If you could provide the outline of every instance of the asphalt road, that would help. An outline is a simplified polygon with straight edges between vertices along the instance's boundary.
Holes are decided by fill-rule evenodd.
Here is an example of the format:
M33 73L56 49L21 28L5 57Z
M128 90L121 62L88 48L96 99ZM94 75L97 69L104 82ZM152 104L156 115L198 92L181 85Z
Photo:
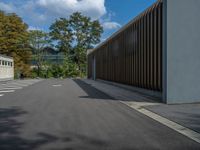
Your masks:
M65 80L45 80L20 90L18 90L13 93L9 93L0 98L0 150L83 150L163 150L191 150L200 149L200 144L199 144L176 132L141 114L116 100L84 83L80 80L74 80L69 79Z

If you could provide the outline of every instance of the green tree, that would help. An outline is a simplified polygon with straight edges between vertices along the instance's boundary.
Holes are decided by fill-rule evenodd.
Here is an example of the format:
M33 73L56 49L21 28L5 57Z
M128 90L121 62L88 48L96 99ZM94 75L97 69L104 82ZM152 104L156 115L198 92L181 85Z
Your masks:
M88 17L81 15L81 13L77 12L73 14L70 17L70 23L73 34L73 38L74 42L75 43L73 47L75 55L74 54L74 59L78 66L79 71L81 72L83 68L81 68L82 64L85 64L86 62L86 55L87 49L93 48L96 43L97 45L100 41L101 34L103 31L103 29L100 24L99 21L90 21L92 20Z
M7 14L2 11L0 11L0 53L3 54L10 56L14 58L15 66L15 74L16 72L20 72L22 73L26 76L29 76L30 72L30 67L29 62L31 57L31 53L28 42L28 30L27 32L28 27L27 24L24 23L22 19L15 14L13 13Z
M55 23L53 23L50 27L50 32L51 30L50 35L52 40L56 43L57 43L56 47L61 51L64 52L65 55L68 55L70 51L71 48L72 38L73 35L71 30L70 28L70 24L69 20L68 20L64 18L60 18L60 19L55 21Z
M30 31L29 32L29 43L31 47L33 52L33 57L35 58L33 58L36 63L37 67L37 75L40 76L41 69L43 64L45 63L44 60L43 56L44 54L44 48L50 45L50 41L48 33L42 32L44 31L36 30L32 30Z
M87 49L90 49L100 42L100 38L103 31L103 29L98 20L91 20L91 18L84 16L81 13L77 12L71 15L69 19L61 18L51 25L50 30L50 34L52 38L52 39L57 41L57 46L60 50L65 52L67 58L68 57L70 61L71 62L77 65L79 73L80 76L82 74L80 73L85 73L86 67L86 55Z

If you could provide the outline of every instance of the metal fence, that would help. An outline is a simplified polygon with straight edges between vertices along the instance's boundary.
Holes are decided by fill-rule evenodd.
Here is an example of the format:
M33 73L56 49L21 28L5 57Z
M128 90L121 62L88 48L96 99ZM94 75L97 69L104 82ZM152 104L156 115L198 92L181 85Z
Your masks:
M91 52L88 56L88 77L91 78L96 74L96 78L135 86L152 90L158 91L162 91L162 33L162 25L163 3L159 0L153 5L142 13L131 22L114 35Z

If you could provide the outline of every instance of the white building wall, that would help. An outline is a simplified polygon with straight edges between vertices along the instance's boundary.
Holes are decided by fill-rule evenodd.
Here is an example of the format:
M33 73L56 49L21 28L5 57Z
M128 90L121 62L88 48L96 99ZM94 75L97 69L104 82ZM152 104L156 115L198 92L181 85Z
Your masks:
M11 57L7 57L2 55L0 55L0 81L9 80L14 79L14 62L12 58Z
M164 0L164 24L163 22L164 28L164 42L163 65L164 63L163 72L163 85L164 85L163 89L164 97L165 101L169 104L180 103L191 103L200 102L200 29L199 31L200 23L199 15L200 5L200 0Z

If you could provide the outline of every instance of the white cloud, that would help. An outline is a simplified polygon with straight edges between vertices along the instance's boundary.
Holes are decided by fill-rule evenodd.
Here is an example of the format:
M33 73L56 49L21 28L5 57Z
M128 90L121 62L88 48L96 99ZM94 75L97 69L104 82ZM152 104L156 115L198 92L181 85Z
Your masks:
M77 12L77 11L92 18L93 19L99 19L106 15L107 13L105 5L105 0L29 0L15 1L13 0L13 2L0 2L0 10L2 10L11 13L9 12L14 12L16 13L28 22L33 26L42 26L46 24L51 24L54 20L54 19L62 17L69 17L73 12Z
M108 30L117 29L121 27L121 25L119 23L115 22L111 22L113 21L109 22L105 22L102 24L104 28L104 30Z
M10 13L14 11L14 6L12 4L8 4L1 2L0 3L0 10L6 11L6 12Z
M106 14L105 0L37 0L36 5L37 5L41 8L45 9L45 12L48 14L53 14L57 16L61 16L65 17L68 16L74 12L78 11L84 14L85 15L87 15L94 19L98 19L104 15L105 14Z
M114 22L112 21L112 17L115 16L115 13L110 11L108 13L105 6L105 0L21 0L13 0L13 2L11 3L4 2L0 2L0 10L3 10L7 12L14 12L16 13L23 18L25 22L29 23L30 27L29 29L34 29L32 30L38 29L33 27L41 27L45 25L49 25L57 18L64 17L68 17L74 12L80 12L92 18L93 19L99 19L101 23L104 28L104 30L108 30L117 29L121 27L120 23Z
M33 30L31 31L36 30L41 30L39 27L29 26L28 30L30 31Z

